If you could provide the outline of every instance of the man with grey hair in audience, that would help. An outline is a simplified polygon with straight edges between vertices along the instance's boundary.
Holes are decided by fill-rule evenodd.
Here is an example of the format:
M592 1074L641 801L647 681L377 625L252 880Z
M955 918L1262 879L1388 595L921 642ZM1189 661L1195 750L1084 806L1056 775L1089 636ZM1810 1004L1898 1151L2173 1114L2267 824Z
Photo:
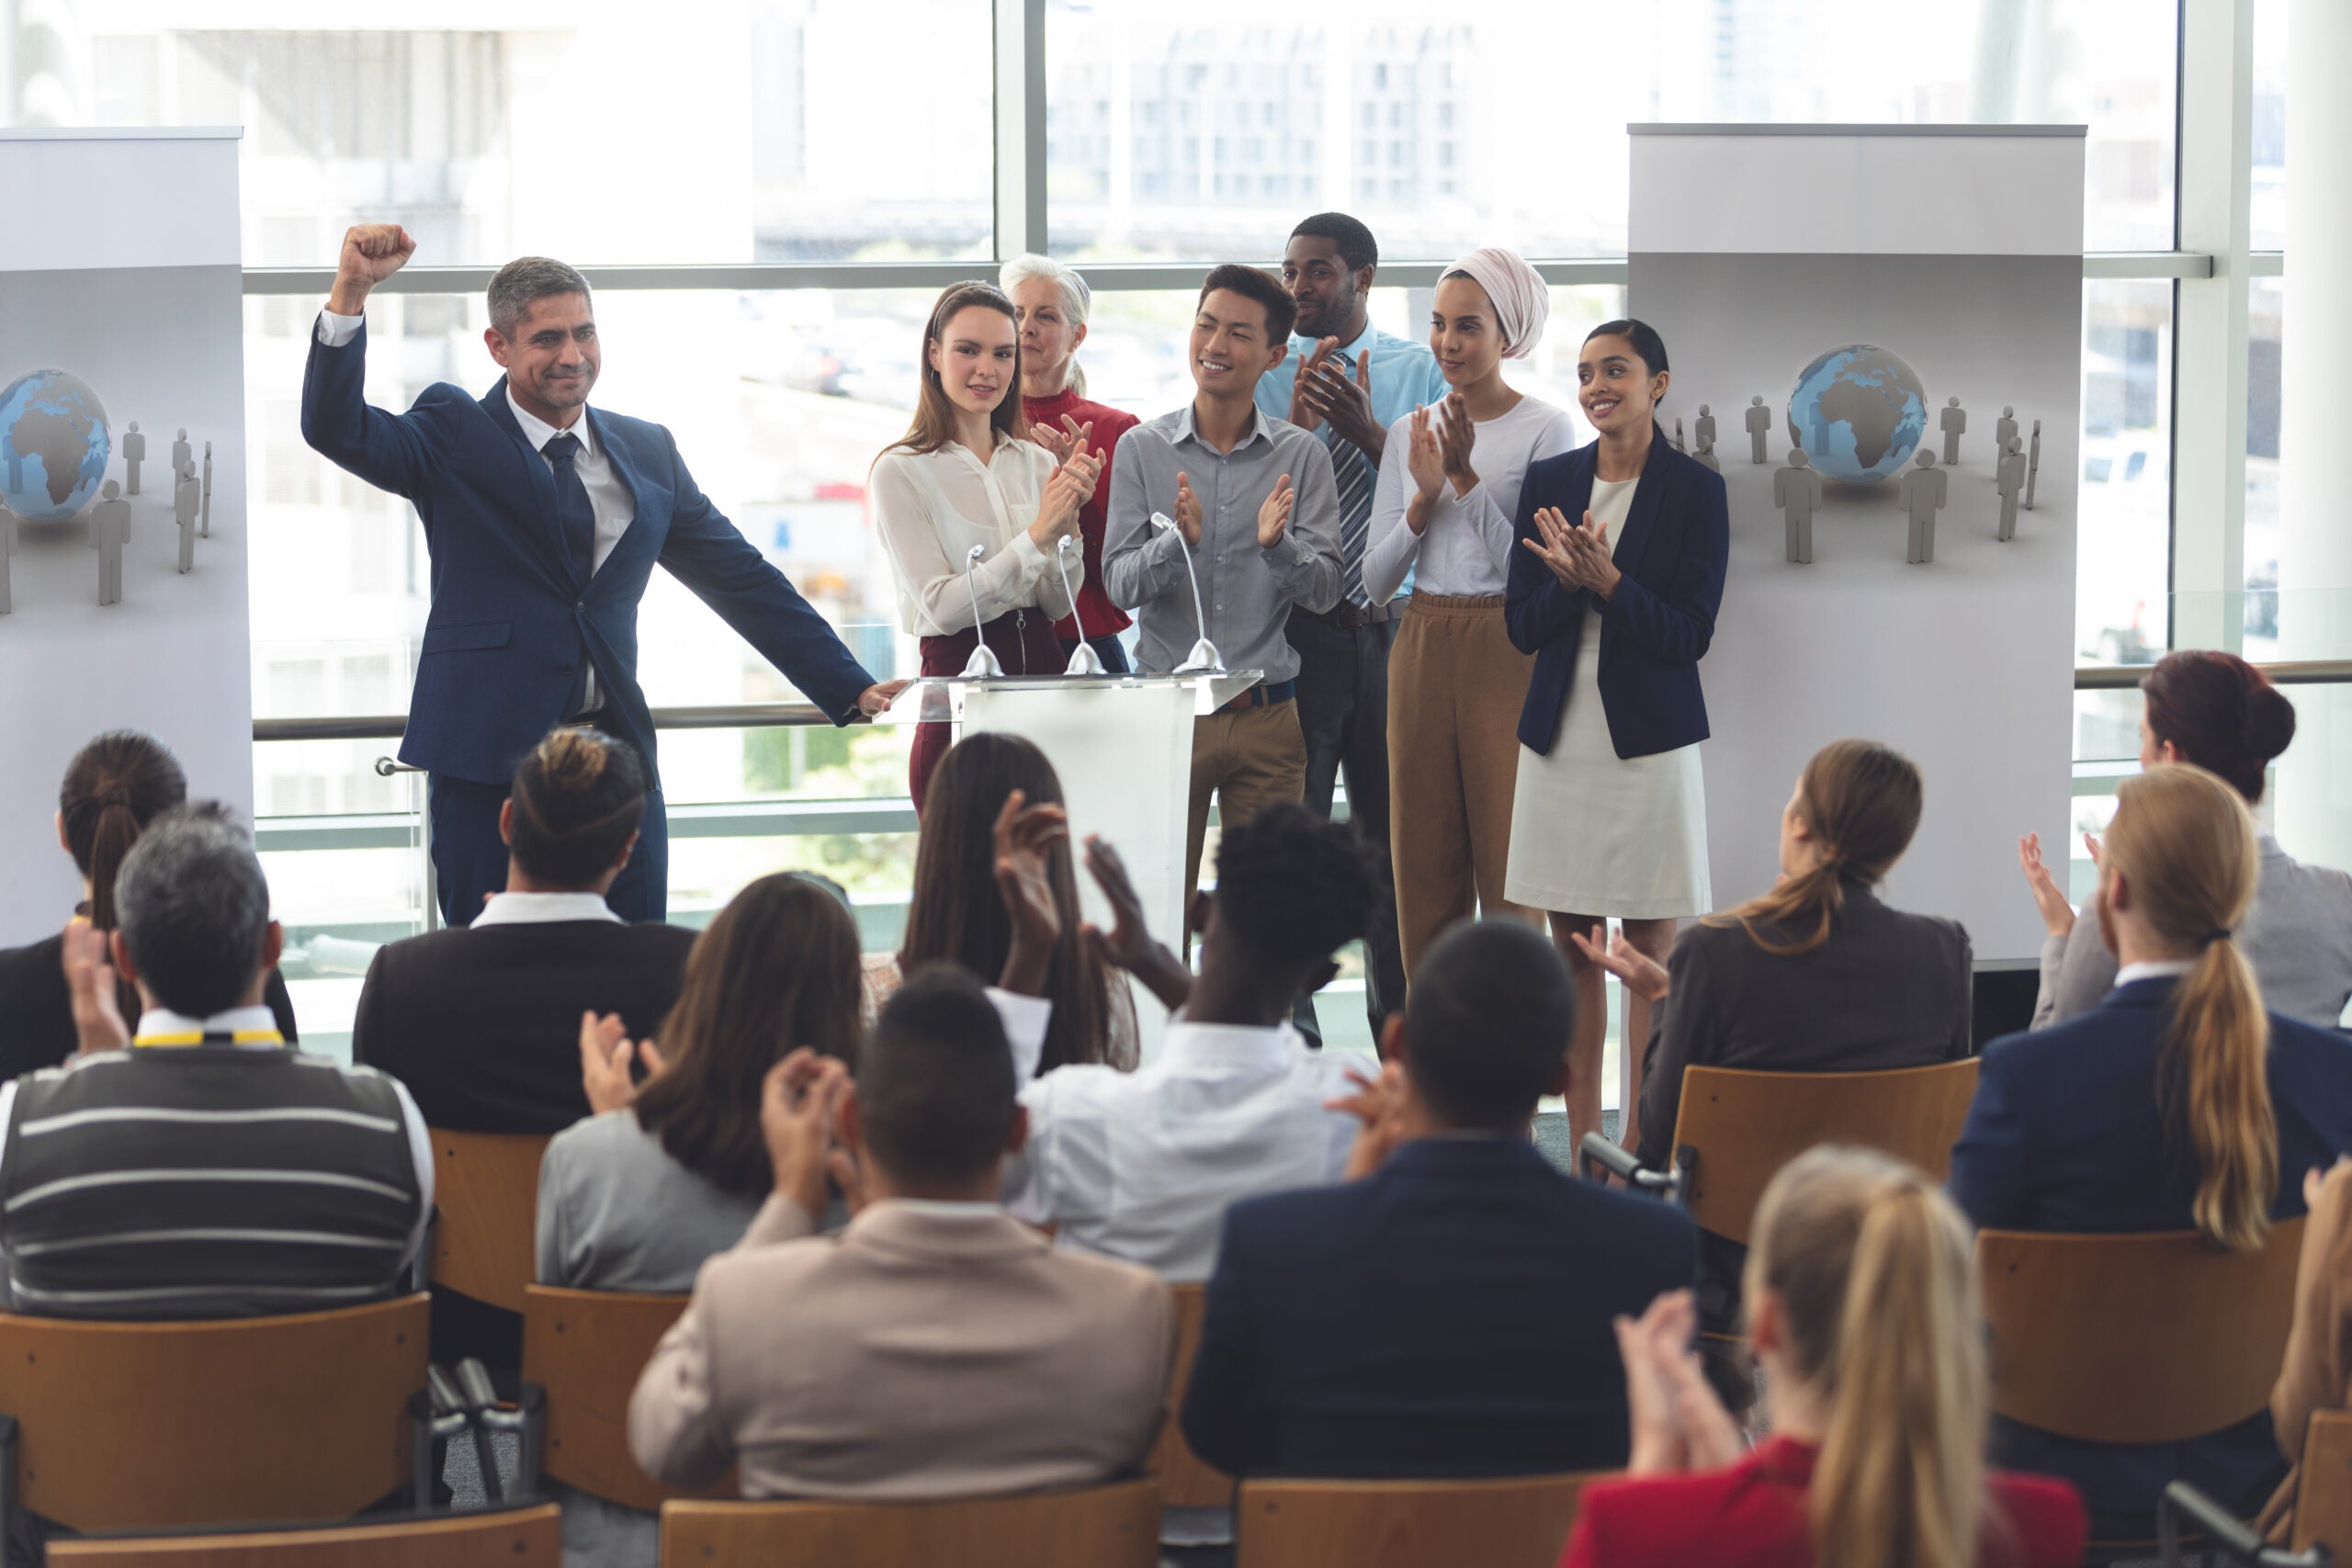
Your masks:
M433 1204L433 1162L425 1125L401 1084L374 1070L301 1053L285 1043L263 996L284 943L253 842L216 803L178 808L151 823L121 866L116 886L117 930L69 927L63 951L82 1048L74 1061L0 1086L0 1234L11 1309L39 1315L141 1320L242 1317L331 1309L389 1297L401 1288ZM116 975L134 985L142 1007L134 1033L116 1004Z
M405 414L375 408L365 400L366 299L413 256L417 243L398 224L367 224L347 231L306 367L300 422L306 442L342 468L413 505L431 556L432 596L399 757L427 773L433 861L443 917L450 927L468 926L504 885L509 853L497 826L517 761L558 725L596 728L635 747L652 783L635 852L605 899L625 921L661 920L666 912L667 836L651 719L638 677L638 607L657 563L687 586L837 725L881 713L905 682L877 682L786 578L698 490L666 427L589 406L603 353L588 283L577 270L549 257L524 256L503 266L489 284L484 345L504 376L481 397L444 382L426 387Z

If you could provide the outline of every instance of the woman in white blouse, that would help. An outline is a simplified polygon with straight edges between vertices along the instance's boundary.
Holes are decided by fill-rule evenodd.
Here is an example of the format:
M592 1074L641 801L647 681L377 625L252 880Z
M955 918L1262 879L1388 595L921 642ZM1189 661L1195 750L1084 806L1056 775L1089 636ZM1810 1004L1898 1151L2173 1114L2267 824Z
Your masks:
M1014 308L1002 292L984 283L950 286L938 299L925 329L923 380L910 430L876 460L870 482L877 532L895 572L903 627L919 637L923 676L956 675L983 637L1008 674L1052 675L1065 667L1052 625L1073 608L1061 567L1074 588L1085 570L1078 545L1080 508L1094 491L1100 462L1082 443L1065 464L1024 437L1019 396L1019 346ZM910 769L910 794L920 814L931 771L953 739L949 724L918 725Z
M1462 257L1442 274L1434 296L1429 344L1452 390L1442 403L1416 411L1392 427L1379 474L1363 570L1367 592L1383 604L1410 585L1411 599L1390 658L1388 686L1392 847L1402 953L1408 972L1444 927L1479 909L1538 921L1542 918L1503 898L1517 768L1516 730L1534 661L1510 645L1503 610L1519 492L1530 462L1570 450L1577 442L1568 412L1511 389L1502 378L1502 360L1528 356L1541 338L1548 315L1548 288L1527 262L1509 249L1484 248Z

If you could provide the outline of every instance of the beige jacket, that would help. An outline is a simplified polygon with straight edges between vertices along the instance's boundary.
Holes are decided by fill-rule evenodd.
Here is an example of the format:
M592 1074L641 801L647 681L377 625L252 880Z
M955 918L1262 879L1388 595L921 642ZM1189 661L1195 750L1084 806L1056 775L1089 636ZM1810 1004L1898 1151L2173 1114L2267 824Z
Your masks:
M739 1462L744 1497L913 1498L1014 1492L1096 1483L1140 1463L1161 1425L1174 1339L1170 1292L1154 1275L1132 1266L1061 1251L1000 1209L883 1201L867 1207L837 1236L813 1236L811 1217L788 1200L771 1197L739 1245L703 1266L689 1305L645 1368L629 1405L629 1446L647 1472L674 1486L706 1486Z

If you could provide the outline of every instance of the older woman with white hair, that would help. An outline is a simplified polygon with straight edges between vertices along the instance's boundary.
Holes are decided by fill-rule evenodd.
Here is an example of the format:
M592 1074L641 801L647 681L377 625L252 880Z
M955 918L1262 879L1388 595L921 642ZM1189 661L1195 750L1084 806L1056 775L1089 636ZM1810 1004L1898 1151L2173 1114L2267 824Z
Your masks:
M1069 266L1045 256L1026 253L1002 265L1000 286L1014 304L1021 342L1021 391L1023 413L1033 438L1062 461L1082 446L1102 465L1095 491L1079 513L1086 581L1077 589L1075 615L1054 625L1066 658L1082 639L1092 646L1108 671L1124 673L1131 667L1118 635L1131 625L1131 618L1111 601L1104 590L1101 558L1110 489L1112 457L1121 434L1140 422L1135 414L1085 399L1086 382L1075 355L1087 337L1091 292L1081 276Z
M1510 387L1501 374L1505 358L1525 358L1539 343L1548 317L1548 286L1516 252L1491 246L1466 254L1442 273L1434 294L1429 344L1451 389L1442 401L1415 411L1391 427L1379 474L1363 565L1363 583L1376 603L1393 599L1411 575L1416 584L1389 662L1388 697L1392 841L1401 946L1408 973L1444 927L1478 911L1540 919L1503 897L1518 762L1516 730L1534 662L1511 646L1504 620L1505 596L1520 489L1531 462L1571 450L1577 442L1568 412Z

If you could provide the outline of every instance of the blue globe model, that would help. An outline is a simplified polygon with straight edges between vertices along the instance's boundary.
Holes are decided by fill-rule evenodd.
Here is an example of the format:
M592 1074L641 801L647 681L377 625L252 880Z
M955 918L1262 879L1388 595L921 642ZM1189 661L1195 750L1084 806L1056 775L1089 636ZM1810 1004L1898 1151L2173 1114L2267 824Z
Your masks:
M1789 405L1790 425L1812 465L1829 479L1858 483L1889 479L1912 455L1926 431L1927 402L1920 380L1907 364L1885 349L1867 344L1851 344L1823 353L1799 375Z
M97 394L77 377L61 370L43 369L27 373L0 391L0 502L21 518L37 523L62 522L76 516L86 506L105 478L112 444L106 414Z

